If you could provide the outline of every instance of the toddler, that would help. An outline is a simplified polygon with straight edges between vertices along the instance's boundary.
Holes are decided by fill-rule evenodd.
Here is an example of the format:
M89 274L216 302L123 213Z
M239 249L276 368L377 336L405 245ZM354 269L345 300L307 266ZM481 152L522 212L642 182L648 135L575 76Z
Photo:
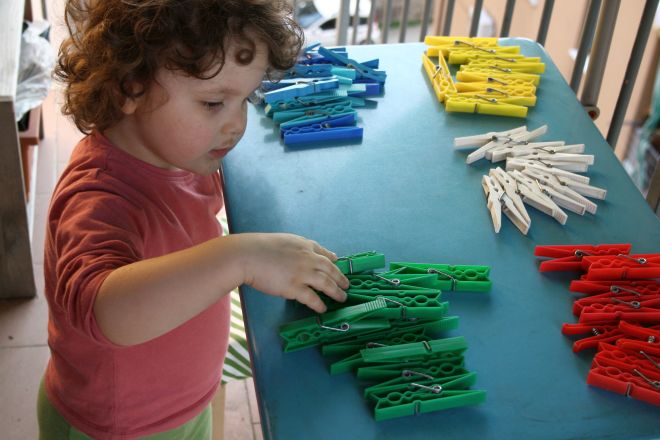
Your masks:
M236 234L223 237L216 216L223 204L219 172L220 160L239 142L245 129L247 100L266 74L292 67L302 44L301 33L283 2L267 0L67 0L65 16L70 35L61 46L55 76L65 84L63 110L86 136L76 147L55 189L48 215L44 266L49 315L49 343L51 354L39 394L38 411L41 439L80 438L111 439L211 438L210 403L218 386L228 341L230 307L228 292L245 283L265 293L296 300L321 313L326 307L317 292L343 302L348 281L335 266L336 255L311 240L289 234Z

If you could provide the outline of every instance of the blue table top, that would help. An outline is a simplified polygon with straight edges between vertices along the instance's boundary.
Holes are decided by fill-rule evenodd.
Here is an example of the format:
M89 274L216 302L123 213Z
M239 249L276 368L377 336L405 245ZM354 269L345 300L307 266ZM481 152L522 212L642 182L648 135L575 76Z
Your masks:
M465 355L466 368L478 374L475 388L488 390L485 404L378 422L374 421L370 405L362 397L363 384L351 373L330 377L325 359L316 348L284 354L277 327L308 313L305 309L248 288L241 290L262 426L266 439L491 439L660 438L659 408L585 384L593 353L573 354L572 340L561 334L561 324L577 320L571 313L573 298L567 286L576 273L540 274L533 247L540 244L632 243L634 253L660 252L660 224L581 105L544 50L531 40L509 39L504 44L520 44L524 55L542 57L547 66L537 93L538 103L526 119L445 112L435 97L422 68L421 55L425 48L422 43L349 47L349 55L357 61L377 58L388 75L385 94L377 100L377 108L359 109L359 125L364 127L363 142L322 148L288 149L279 140L276 128L260 109L250 107L248 129L239 147L224 159L227 211L232 232L290 232L312 238L342 256L371 249L384 253L388 261L490 265L493 288L489 293L447 292L442 297L450 302L449 314L461 317L459 327L446 336L465 336L469 347ZM479 179L496 165L484 160L466 166L464 152L453 151L453 138L526 126L531 130L547 123L549 130L541 139L587 144L585 153L597 156L588 173L592 185L608 188L607 200L598 202L597 215L570 214L565 226L529 207L532 223L528 236L524 236L504 217L499 235L494 232Z

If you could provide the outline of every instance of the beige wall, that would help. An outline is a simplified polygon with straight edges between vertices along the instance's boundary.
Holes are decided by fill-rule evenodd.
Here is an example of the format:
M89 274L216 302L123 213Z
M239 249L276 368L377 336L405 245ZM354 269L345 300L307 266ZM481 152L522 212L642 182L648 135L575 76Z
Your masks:
M595 122L602 134L606 137L618 96L645 2L645 0L624 0L621 4L598 101L598 105L601 111L600 116ZM570 82L574 62L569 55L569 49L578 47L581 30L589 0L558 0L555 4L545 45L546 49L566 80ZM630 139L631 127L643 123L638 118L646 116L652 90L652 84L657 65L657 49L658 33L656 29L652 34L646 49L617 146L617 156L622 157ZM533 1L517 0L511 25L510 36L536 39L543 8L544 0ZM451 30L451 35L465 35L469 34L470 18L470 9L474 4L474 0L456 0ZM505 0L484 0L484 7L495 19L498 36L506 2ZM441 8L444 0L437 0L432 29L441 29L437 24L442 22Z

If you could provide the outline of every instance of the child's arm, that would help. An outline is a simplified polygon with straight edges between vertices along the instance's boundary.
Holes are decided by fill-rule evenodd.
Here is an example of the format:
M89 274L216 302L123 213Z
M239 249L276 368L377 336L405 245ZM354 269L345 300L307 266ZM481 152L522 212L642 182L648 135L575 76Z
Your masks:
M326 307L313 289L320 291L337 301L345 301L346 295L342 289L348 288L348 280L333 263L337 256L314 242L292 234L265 234L249 233L220 237L178 252L130 264L113 271L101 285L94 306L95 318L105 337L118 345L134 345L153 339L177 327L201 312L237 286L247 284L265 293L296 300L319 312L325 311Z

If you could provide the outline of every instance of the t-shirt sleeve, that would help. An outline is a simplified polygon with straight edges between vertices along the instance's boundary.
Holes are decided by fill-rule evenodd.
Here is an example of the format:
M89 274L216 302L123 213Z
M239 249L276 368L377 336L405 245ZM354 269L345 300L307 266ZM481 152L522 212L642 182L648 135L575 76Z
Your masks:
M54 291L53 301L64 313L70 323L74 328L100 343L110 343L101 333L94 317L93 308L97 293L107 276L116 269L143 259L143 239L144 217L141 209L125 199L115 194L98 191L87 191L77 193L60 206L56 204L51 207L50 221L56 223L48 225L54 236L54 250L57 254L56 275L57 282ZM57 219L53 219L53 210L60 210L56 213Z

